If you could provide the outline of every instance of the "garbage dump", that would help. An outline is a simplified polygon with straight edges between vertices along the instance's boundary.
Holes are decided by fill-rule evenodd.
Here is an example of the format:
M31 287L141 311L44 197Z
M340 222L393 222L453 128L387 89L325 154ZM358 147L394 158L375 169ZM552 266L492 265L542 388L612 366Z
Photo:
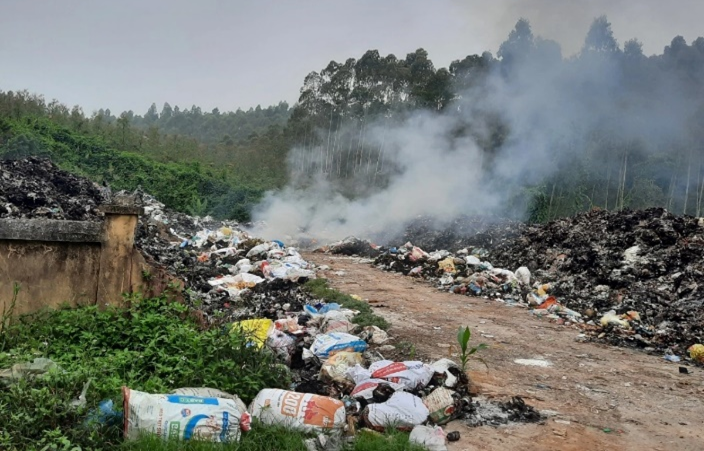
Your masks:
M105 195L99 186L88 180L59 169L49 161L35 157L19 160L0 160L0 218L41 218L65 220L96 220L99 216L97 208L102 202Z
M671 215L665 209L612 212L597 210L542 225L522 226L520 235L507 239L496 239L481 246L467 247L453 251L434 249L431 253L411 242L387 248L374 262L380 268L431 281L440 289L459 294L489 298L511 305L528 308L535 315L563 323L579 324L587 338L605 340L614 345L629 346L684 356L691 345L704 341L704 287L701 283L704 267L704 219Z
M210 316L217 314L222 317L232 319L263 317L275 320L284 314L284 307L299 309L306 303L301 295L292 294L298 285L315 276L314 266L304 260L296 249L279 240L265 241L252 236L233 221L217 221L210 218L198 218L168 210L152 196L143 195L145 215L140 218L136 238L136 245L149 260L163 267L186 283L186 295L190 304ZM278 302L284 296L289 302Z
M215 441L236 441L249 427L250 415L266 424L279 424L299 430L329 433L345 429L349 435L359 428L380 429L393 426L409 431L420 425L442 426L452 419L464 419L470 424L489 424L473 417L482 405L502 409L496 402L474 399L469 393L467 376L448 358L435 362L385 360L376 349L394 338L377 327L358 327L353 321L358 312L314 299L301 284L316 275L315 267L303 259L297 249L280 240L265 241L252 236L235 222L193 217L169 210L147 193L137 197L146 212L139 220L135 244L149 261L162 267L185 282L185 301L208 318L216 317L227 325L222 332L242 332L249 338L247 344L277 355L281 364L290 368L292 383L288 390L263 389L247 409L236 395L205 387L183 388L167 394L149 394L125 388L123 394L125 437L130 440L146 430L165 438L187 439L197 437ZM4 164L0 183L12 189L3 191L4 216L21 217L48 216L46 206L54 219L100 220L99 205L113 195L103 188L59 170L51 163L33 158ZM342 253L370 249L382 259L407 253L409 268L429 261L442 262L444 277L454 277L466 268L466 260L448 259L450 253L429 254L414 246L393 254L369 242L349 239L332 248ZM119 421L122 414L113 409L114 402L106 399L89 417L103 423ZM506 416L500 421L542 421L535 409L521 406L536 415ZM418 440L436 442L445 435L433 428L432 437L417 430ZM31 188L34 197L16 195L18 187ZM5 370L13 379L20 368Z

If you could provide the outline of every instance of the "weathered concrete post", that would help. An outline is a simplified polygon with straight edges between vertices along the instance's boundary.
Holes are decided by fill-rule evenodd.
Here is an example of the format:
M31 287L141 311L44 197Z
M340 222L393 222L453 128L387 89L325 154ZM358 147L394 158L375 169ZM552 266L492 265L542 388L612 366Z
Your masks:
M101 308L107 305L122 305L122 294L132 290L132 264L135 235L139 215L143 213L143 209L135 206L117 205L107 205L100 208L105 214L103 237L98 278L97 303Z

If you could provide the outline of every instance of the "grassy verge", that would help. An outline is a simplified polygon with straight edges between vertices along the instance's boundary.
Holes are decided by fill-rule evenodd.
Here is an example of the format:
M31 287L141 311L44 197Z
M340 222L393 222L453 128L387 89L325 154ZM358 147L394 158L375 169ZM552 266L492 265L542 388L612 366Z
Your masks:
M31 361L38 357L50 358L58 367L39 377L26 378L11 383L0 391L0 449L28 449L27 444L37 444L38 449L73 449L74 445L86 449L110 449L121 442L120 425L88 427L84 425L88 411L96 407L102 399L111 399L118 408L122 404L121 386L151 393L166 393L178 387L211 387L236 394L248 403L262 388L287 388L290 381L289 369L279 364L272 353L248 345L248 337L219 330L203 330L183 305L162 299L132 299L130 308L101 310L93 306L42 312L23 318L7 327L0 342L0 368L9 368L15 363ZM71 408L71 402L77 398L88 379L92 380L86 395L86 408Z
M364 327L373 325L385 330L389 328L390 324L382 317L375 314L369 304L363 301L358 300L349 295L330 287L327 279L320 278L309 280L305 285L305 287L311 295L328 303L337 303L346 308L360 312L353 320L354 323Z
M171 441L165 442L153 437L145 437L137 441L124 443L118 450L124 451L215 451L219 450L256 451L301 451L306 449L304 442L307 437L304 433L290 431L279 427L264 427L260 426L243 435L240 442L225 445L194 441L186 442ZM359 432L354 442L343 447L344 451L424 451L425 448L409 443L409 434L396 431L390 431L384 434L364 430Z
M290 371L279 364L271 352L246 345L250 338L219 329L206 331L184 306L161 297L152 299L131 298L128 308L100 310L94 306L40 312L9 323L0 332L0 369L41 357L51 359L57 366L43 374L29 376L13 381L0 381L0 450L73 451L98 450L136 451L149 450L187 450L296 451L305 449L304 441L310 436L299 432L254 423L251 431L242 435L239 443L217 444L195 441L187 442L164 441L148 436L129 443L122 440L122 423L102 424L86 420L102 400L111 399L118 410L122 404L121 387L125 386L150 393L165 393L179 387L211 387L237 394L247 403L263 388L288 388L290 381ZM358 433L355 441L344 447L344 451L419 451L423 448L409 444L407 433L392 432L380 434L362 430ZM387 327L387 323L374 315L368 305L327 287L319 281L307 287L328 302L337 302L360 311L368 318L362 322ZM91 383L86 393L86 406L72 407L89 378Z

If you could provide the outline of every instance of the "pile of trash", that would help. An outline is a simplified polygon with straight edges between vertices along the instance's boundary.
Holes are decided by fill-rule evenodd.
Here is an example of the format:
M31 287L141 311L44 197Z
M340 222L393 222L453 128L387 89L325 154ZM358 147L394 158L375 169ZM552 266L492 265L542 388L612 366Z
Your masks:
M398 362L385 359L379 352L390 339L386 332L374 326L360 327L352 323L356 312L331 303L304 306L302 310L273 321L264 317L234 322L230 329L248 336L249 345L267 349L293 370L293 382L289 389L262 389L247 407L237 396L209 388L185 388L166 394L148 394L124 388L124 411L130 413L125 425L125 438L132 439L145 432L155 432L166 437L174 436L181 439L200 438L218 442L239 440L240 434L251 429L253 417L263 425L274 425L318 435L306 442L307 449L316 450L340 449L342 444L364 430L383 432L390 428L411 432L411 441L444 450L446 441L459 439L459 432L444 433L442 426L455 419L466 419L469 425L498 425L513 422L540 422L544 417L518 397L504 403L481 400L470 396L468 375L454 362L445 358L429 364L419 361ZM184 421L192 427L175 427ZM332 449L328 443L338 443Z
M265 241L252 236L233 221L216 221L209 217L199 218L168 210L152 196L142 195L142 201L145 214L140 217L135 244L150 261L161 266L186 283L185 293L190 304L209 315L216 313L225 318L233 319L260 316L264 316L275 319L285 311L284 305L288 303L288 308L300 309L309 299L300 288L300 284L315 276L313 265L304 260L296 249L278 240Z
M384 269L430 280L441 289L459 294L488 297L508 304L530 308L532 313L564 323L574 323L583 328L584 339L599 338L615 345L631 346L661 351L669 355L684 355L690 345L704 342L704 286L701 282L704 271L704 219L674 215L658 208L649 210L612 212L596 210L543 225L526 226L518 237L496 242L490 247L469 247L453 252L442 250L429 253L411 243L387 249L374 263Z
M329 253L339 255L353 256L353 255L370 258L374 258L380 255L384 250L384 248L375 244L368 240L363 240L353 236L351 236L339 241L326 245L315 248L313 252L322 253Z
M81 178L60 169L48 160L33 157L19 160L0 160L0 218L41 218L67 220L97 220L100 215L97 209L104 197L101 187L86 179Z
M443 249L453 252L466 248L485 248L490 249L519 236L528 226L524 223L504 218L473 216L462 215L449 221L439 222L437 218L425 217L418 217L405 226L403 232L378 242L401 244L401 243L410 242L421 248L434 250Z

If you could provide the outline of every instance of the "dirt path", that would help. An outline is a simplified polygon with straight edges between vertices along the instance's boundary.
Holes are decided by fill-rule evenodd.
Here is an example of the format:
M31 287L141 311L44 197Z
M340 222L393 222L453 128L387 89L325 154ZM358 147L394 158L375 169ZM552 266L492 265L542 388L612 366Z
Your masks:
M579 330L532 317L526 310L479 298L472 298L441 292L424 282L397 274L384 272L353 258L308 253L305 258L319 265L327 265L331 268L320 275L329 279L333 287L350 294L357 294L378 307L374 310L392 323L391 333L395 345L414 344L418 355L434 359L448 356L458 326L469 325L475 335L473 343L485 342L492 347L483 355L489 366L488 370L480 363L473 363L470 375L483 395L500 398L519 395L538 409L559 412L542 424L518 425L496 428L491 427L469 428L459 422L449 425L447 429L461 431L461 441L450 444L450 450L635 450L704 451L704 370L689 367L690 374L679 374L677 365L638 351L576 341ZM552 367L520 366L513 360L541 358L551 361Z

